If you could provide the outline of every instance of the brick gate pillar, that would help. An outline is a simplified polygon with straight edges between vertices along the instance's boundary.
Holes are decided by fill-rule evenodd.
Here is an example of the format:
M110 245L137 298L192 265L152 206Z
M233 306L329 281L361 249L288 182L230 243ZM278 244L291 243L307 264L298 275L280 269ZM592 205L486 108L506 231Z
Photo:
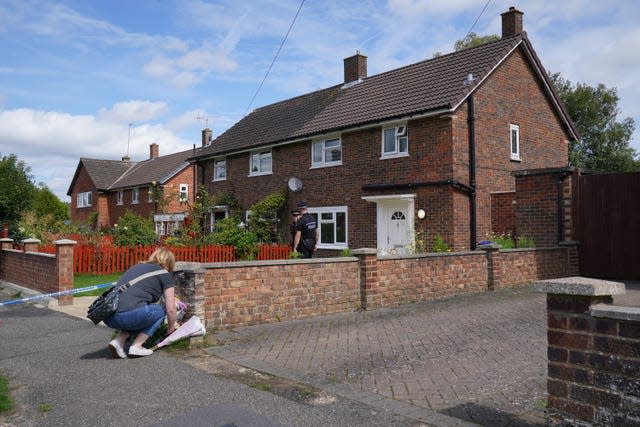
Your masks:
M73 264L74 260L74 247L76 241L65 239L54 241L55 246L58 278L58 291L73 290L74 272ZM58 305L73 305L73 295L66 295L58 297Z
M371 249L363 248L354 250L352 254L359 259L360 275L360 297L361 309L365 310L369 308L376 308L382 306L377 295L378 284L377 263L377 249Z

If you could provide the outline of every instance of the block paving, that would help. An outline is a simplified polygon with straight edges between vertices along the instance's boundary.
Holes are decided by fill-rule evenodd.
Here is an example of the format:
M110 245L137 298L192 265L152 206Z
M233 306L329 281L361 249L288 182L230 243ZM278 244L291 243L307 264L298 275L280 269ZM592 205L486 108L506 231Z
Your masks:
M431 425L535 426L545 424L546 381L547 375L546 295L533 292L529 286L519 287L365 312L355 312L219 331L215 336L224 344L210 349L213 354L247 367L312 385L344 398L353 399L393 411Z

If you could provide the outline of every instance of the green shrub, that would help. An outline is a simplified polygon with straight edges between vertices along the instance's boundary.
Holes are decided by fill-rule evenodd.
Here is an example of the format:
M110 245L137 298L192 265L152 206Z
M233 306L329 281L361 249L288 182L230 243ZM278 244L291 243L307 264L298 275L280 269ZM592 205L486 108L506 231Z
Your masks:
M133 213L127 210L123 216L121 216L118 222L110 231L115 245L120 246L151 245L157 243L157 237L153 221L149 218L144 218Z
M278 239L278 230L279 216L287 200L287 194L286 189L278 192L270 194L255 204L250 207L251 214L248 220L248 228L256 235L259 242L267 243L276 242Z
M238 259L243 259L248 260L255 259L257 255L257 246L258 240L255 233L239 225L236 219L229 217L217 222L216 230L213 235L213 243L224 245L231 245L235 247Z
M340 257L349 257L353 256L352 252L350 248L344 248L340 253Z
M438 253L445 252L451 252L451 248L450 247L444 240L442 236L438 235L436 235L434 241L432 252Z
M517 247L520 248L528 248L535 247L535 240L526 236L518 236L517 243Z

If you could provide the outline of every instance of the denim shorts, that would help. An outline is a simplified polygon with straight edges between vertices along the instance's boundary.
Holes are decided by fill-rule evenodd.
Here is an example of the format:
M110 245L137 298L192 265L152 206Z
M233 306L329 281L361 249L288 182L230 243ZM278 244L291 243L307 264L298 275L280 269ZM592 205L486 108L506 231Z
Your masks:
M109 327L134 334L139 333L143 333L151 337L164 321L165 313L165 308L158 304L151 304L124 312L117 312L103 321Z

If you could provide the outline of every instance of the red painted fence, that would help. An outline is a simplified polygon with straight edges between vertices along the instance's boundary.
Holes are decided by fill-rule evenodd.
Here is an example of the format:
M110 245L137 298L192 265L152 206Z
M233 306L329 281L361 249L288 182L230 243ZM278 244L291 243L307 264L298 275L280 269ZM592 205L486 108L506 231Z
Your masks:
M74 273L109 274L122 272L136 263L146 260L156 248L156 246L146 246L124 247L105 245L75 245L74 250ZM212 245L205 246L181 247L168 247L174 254L177 261L196 262L232 262L237 260L234 246ZM259 246L258 260L287 259L291 251L291 246L283 244L264 244ZM45 253L55 253L55 246L40 246L39 251Z

